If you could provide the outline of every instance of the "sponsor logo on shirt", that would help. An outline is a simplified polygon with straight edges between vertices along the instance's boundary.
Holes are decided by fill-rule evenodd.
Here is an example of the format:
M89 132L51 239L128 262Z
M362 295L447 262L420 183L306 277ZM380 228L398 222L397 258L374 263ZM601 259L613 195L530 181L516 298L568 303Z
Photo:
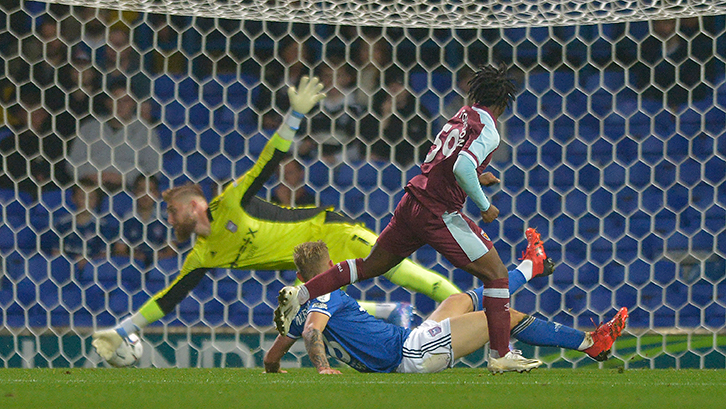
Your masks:
M228 221L226 225L226 229L233 233L236 233L238 228L237 225L230 220L231 221Z
M313 304L312 304L310 308L315 309L323 310L327 311L327 305L326 303L317 302Z

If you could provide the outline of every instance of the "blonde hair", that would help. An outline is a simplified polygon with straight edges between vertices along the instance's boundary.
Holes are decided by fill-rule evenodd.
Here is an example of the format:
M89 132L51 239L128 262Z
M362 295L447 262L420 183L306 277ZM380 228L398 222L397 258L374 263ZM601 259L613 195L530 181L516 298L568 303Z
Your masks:
M293 260L300 274L305 281L309 280L327 269L330 258L328 248L324 242L319 240L314 242L305 242L295 247L293 253Z
M190 182L181 186L176 187L165 190L162 194L163 199L169 204L176 201L183 200L187 200L193 197L205 198L204 194L200 186L196 184Z

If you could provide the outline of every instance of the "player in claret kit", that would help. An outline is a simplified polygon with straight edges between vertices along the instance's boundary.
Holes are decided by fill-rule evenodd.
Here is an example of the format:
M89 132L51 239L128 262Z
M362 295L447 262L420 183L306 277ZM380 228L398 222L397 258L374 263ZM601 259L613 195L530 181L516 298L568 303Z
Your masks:
M372 317L341 289L306 302L296 315L286 336L279 335L264 357L265 372L280 372L280 361L297 339L303 338L310 359L320 374L339 374L338 370L330 366L327 356L331 356L362 372L384 372L425 373L438 372L452 367L456 360L481 348L487 343L487 316L482 312L483 286L465 293L455 294L448 298L416 329L402 328ZM512 310L509 326L513 337L530 345L559 347L582 351L598 361L606 360L613 344L625 327L628 315L627 308L622 308L609 322L601 325L594 332L585 332L543 320ZM295 248L294 257L301 281L309 280L333 265L325 244L319 241L301 244ZM510 291L514 292L527 281L518 267L510 273ZM518 371L528 371L540 365L542 361L531 360L531 365L518 367ZM544 252L540 243L528 246L528 251ZM500 372L502 367L493 371Z
M500 136L496 128L496 121L515 99L516 86L504 67L484 66L470 79L469 105L462 107L455 116L448 121L436 138L421 168L421 174L410 180L389 224L380 235L370 254L366 258L350 259L336 265L302 285L282 288L278 297L279 305L275 312L275 322L280 333L285 335L301 304L349 284L381 275L399 263L423 245L429 244L456 266L479 278L484 283L483 304L486 311L490 344L489 369L493 371L520 371L537 366L539 361L528 359L509 349L509 330L510 322L508 273L491 241L481 228L461 211L468 195L481 211L482 220L488 224L498 216L499 211L487 198L480 186L499 182L490 172L483 173L500 141Z
M319 207L299 208L281 207L258 198L256 194L277 168L289 149L303 116L325 96L317 78L300 80L299 90L290 87L291 112L284 123L268 142L254 166L210 202L206 200L200 186L191 184L175 187L164 192L163 197L167 204L168 220L180 242L186 241L195 233L197 238L191 251L186 257L180 273L170 285L153 296L136 312L123 320L114 328L99 330L93 334L93 344L104 359L110 358L124 338L171 312L201 280L210 269L219 268L244 269L294 269L292 254L294 246L303 242L322 239L330 244L331 256L338 260L367 255L377 236L363 225L328 208ZM392 268L386 276L391 282L426 295L439 302L460 290L446 278L407 259ZM376 316L389 315L389 320L399 316L405 324L408 311L381 311L385 306L377 305Z

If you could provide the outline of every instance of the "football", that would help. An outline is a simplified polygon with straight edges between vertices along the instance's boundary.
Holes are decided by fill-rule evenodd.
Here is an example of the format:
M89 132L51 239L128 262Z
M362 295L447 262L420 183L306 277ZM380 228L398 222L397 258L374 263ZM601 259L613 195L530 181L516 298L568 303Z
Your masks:
M140 339L136 334L132 334L123 340L120 346L116 350L113 356L107 361L111 366L118 367L127 367L136 364L143 354L143 347Z

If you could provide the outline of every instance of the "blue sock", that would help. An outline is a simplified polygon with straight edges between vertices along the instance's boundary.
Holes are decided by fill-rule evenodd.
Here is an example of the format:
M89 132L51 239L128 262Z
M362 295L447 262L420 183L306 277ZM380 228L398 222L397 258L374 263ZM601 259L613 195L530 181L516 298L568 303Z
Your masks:
M517 269L509 271L509 289L510 295L523 286L527 281L523 274ZM467 292L470 296L474 305L474 310L479 311L483 310L483 285L473 290Z
M531 316L528 316L512 330L512 336L518 340L531 345L540 346L550 346L577 350L582 344L586 334L582 331L552 322L548 322Z
M509 271L509 291L511 295L524 285L527 281L523 273L516 269Z

